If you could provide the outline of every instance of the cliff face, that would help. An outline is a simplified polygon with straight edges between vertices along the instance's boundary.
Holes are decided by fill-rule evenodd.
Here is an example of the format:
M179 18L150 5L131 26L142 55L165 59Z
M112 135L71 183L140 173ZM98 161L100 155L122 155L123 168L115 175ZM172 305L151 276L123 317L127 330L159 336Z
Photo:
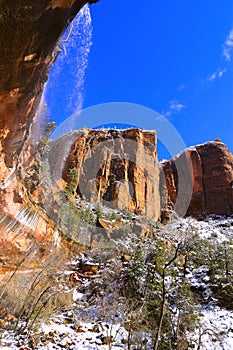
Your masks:
M48 72L50 67L57 55L57 49L56 47L58 39L72 19L80 9L87 1L81 0L44 0L32 1L18 0L16 1L1 1L0 8L0 45L1 49L0 60L0 122L1 150L3 154L1 158L1 169L7 169L12 168L13 164L17 161L17 156L24 145L26 137L40 99L44 83L47 79Z
M161 179L160 188L162 203L161 202L162 212L162 218L167 218L169 209L173 209L178 196L180 192L185 194L189 189L186 182L178 179L177 170L177 166L183 157L187 163L186 171L192 181L192 185L193 189L190 203L187 207L187 215L191 215L196 216L202 214L210 214L231 215L233 212L233 156L224 144L220 142L213 141L186 150L181 154L166 162L161 165Z
M182 216L193 216L214 214L229 215L233 214L233 156L223 143L213 141L187 149L170 160L162 163L160 167L160 176L158 172L155 132L149 131L144 131L133 129L119 131L115 130L89 130L85 129L61 137L50 144L50 161L51 177L55 185L62 178L68 182L69 169L77 169L79 181L76 187L77 194L91 202L99 202L110 207L121 209L125 208L138 214L145 214L149 217L163 220L169 218L172 210ZM157 202L160 197L160 204Z
M32 210L40 217L32 227L27 212L24 217L25 207L31 206L30 197L25 189L25 185L29 184L30 174L29 168L33 165L35 149L30 139L31 127L41 96L44 84L47 79L49 68L56 58L58 50L57 41L75 15L87 1L83 0L17 0L13 1L1 0L0 5L0 170L0 230L1 234L0 245L0 250L10 242L9 246L13 246L16 251L27 251L28 247L21 235L38 237L37 242L41 241L40 236L44 234L50 240L52 235L48 234L50 224L46 217L40 214L40 208L32 206ZM17 241L13 239L11 234L15 235L15 226L21 231Z
M77 134L69 135L63 137L51 143L50 148L50 162L52 173L50 177L59 179L59 173L66 181L70 169L77 169L78 177L78 181L76 192L82 197L91 202L99 202L112 208L127 209L138 214L144 214L157 220L160 213L159 184L159 168L157 159L156 142L156 135L154 131L143 131L138 129L118 130L91 130L85 129ZM66 144L66 154L64 154L64 144ZM61 165L61 159L67 160Z

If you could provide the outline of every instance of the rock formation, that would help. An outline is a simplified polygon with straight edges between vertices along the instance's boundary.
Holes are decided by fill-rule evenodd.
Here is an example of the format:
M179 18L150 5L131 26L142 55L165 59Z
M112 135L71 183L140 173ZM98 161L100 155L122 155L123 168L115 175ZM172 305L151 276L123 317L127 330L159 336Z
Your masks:
M56 201L53 197L51 188L40 187L37 165L35 161L36 148L32 138L32 126L41 97L44 84L47 79L49 70L59 51L59 38L74 17L84 4L97 2L97 0L17 0L13 1L1 0L0 5L0 168L0 250L5 257L0 260L4 269L18 264L24 253L34 247L40 252L39 259L46 255L44 247L45 242L53 242L56 232L52 216L56 210ZM66 145L63 156L59 159L54 159L54 164L60 161L60 165L51 170L53 185L55 180L66 180L70 169L76 168L79 175L77 193L91 201L101 201L107 205L121 209L126 208L138 214L145 214L157 220L160 208L158 189L159 176L158 171L155 132L132 129L124 131L104 131L82 130L68 137L65 136L53 142L52 150L54 155ZM232 186L233 182L232 167L232 155L219 140L189 149L162 165L160 189L162 201L162 218L172 208L182 215L194 215L215 213L228 215L232 214ZM14 250L14 264L8 258Z
M169 161L165 162L161 165L161 181L160 186L161 198L162 218L166 218L169 214L169 210L174 208L178 196L185 196L190 190L187 180L189 178L192 182L192 191L189 204L186 208L186 215L197 216L201 214L207 215L212 214L229 215L233 214L233 156L224 143L217 141L213 141L189 148ZM184 175L179 178L177 170L184 161L186 165Z
M233 214L233 156L224 144L218 141L208 142L204 144L188 148L170 160L161 164L159 189L160 193L158 195L158 169L156 147L155 132L135 129L123 130L94 130L84 129L63 136L50 143L50 153L51 177L55 184L61 179L68 181L68 174L70 169L77 169L79 180L76 191L80 196L91 202L99 202L110 207L121 209L125 208L138 214L145 214L151 218L163 220L169 218L172 210L182 216L194 216L214 214L229 215ZM161 215L158 214L161 206ZM157 203L159 197L161 204Z
M80 9L87 1L81 0L48 0L28 1L18 0L13 2L5 1L1 1L0 12L0 28L1 32L0 41L1 52L0 59L0 99L1 103L0 107L1 137L1 169L6 171L1 173L2 181L6 178L9 173L9 169L13 168L17 163L18 157L20 152L25 145L31 123L40 99L44 84L47 79L48 72L51 65L54 61L58 52L58 47L57 43L60 36L64 31L70 22Z
M50 158L51 178L58 181L60 175L67 181L69 169L77 169L79 179L76 191L79 196L86 198L87 201L104 204L113 208L123 209L127 209L138 214L145 214L149 217L158 220L160 212L159 185L159 168L157 158L156 143L156 135L155 131L143 131L138 129L116 130L95 130L85 129L75 133L66 135L50 143ZM64 163L60 161L66 159Z
M17 0L13 1L3 0L0 4L0 170L0 249L2 253L7 246L9 256L10 247L16 252L28 251L29 237L34 237L37 244L43 244L43 235L48 240L52 240L53 234L48 233L52 230L52 224L45 215L35 203L28 192L27 185L33 181L34 158L35 148L30 138L32 123L41 98L44 84L47 79L50 67L56 58L59 51L59 38L69 24L87 0L27 0Z

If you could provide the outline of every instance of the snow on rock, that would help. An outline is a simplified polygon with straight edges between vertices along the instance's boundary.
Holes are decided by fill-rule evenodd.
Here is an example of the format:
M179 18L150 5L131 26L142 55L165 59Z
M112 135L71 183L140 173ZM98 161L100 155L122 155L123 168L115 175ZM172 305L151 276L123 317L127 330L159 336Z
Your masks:
M86 298L85 294L79 292L75 289L74 288L73 296L73 300L76 301L85 301L86 299Z

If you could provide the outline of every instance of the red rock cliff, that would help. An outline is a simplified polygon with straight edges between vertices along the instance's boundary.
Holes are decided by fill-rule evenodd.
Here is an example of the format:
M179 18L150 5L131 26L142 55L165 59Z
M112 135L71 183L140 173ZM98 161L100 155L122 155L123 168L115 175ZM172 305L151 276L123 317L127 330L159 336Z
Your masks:
M190 199L190 203L186 207L186 215L191 215L196 216L202 214L212 214L229 215L233 214L233 156L224 143L213 141L187 149L179 155L161 165L161 179L160 188L162 203L162 218L166 218L169 209L173 209L180 192L180 197L185 197L190 188L184 179L191 178L193 188ZM183 177L181 171L181 178L179 178L177 169L183 158L187 167L185 167L186 176Z
M70 169L76 168L78 172L79 182L77 188L77 193L91 202L99 202L111 207L121 209L127 209L133 212L146 215L157 220L160 214L159 181L159 170L156 147L156 135L155 131L143 131L138 129L118 130L93 130L85 129L72 134L65 135L50 144L50 151L51 177L59 181L59 176L67 180L67 175ZM66 159L63 163L61 159Z
M46 80L50 66L53 62L57 54L56 45L59 38L67 26L79 10L88 1L82 0L44 0L32 1L17 0L15 1L1 1L0 12L0 45L1 49L0 60L0 121L1 143L1 150L3 154L1 160L1 169L6 169L6 173L17 161L18 156L24 144L42 92L43 86Z
M57 43L59 38L71 21L87 0L16 0L12 1L2 0L0 4L0 231L1 235L0 244L0 250L4 251L3 247L8 247L13 246L15 251L27 251L31 237L35 238L37 242L42 242L41 238L44 234L50 240L53 235L48 233L51 225L37 206L31 203L30 196L25 189L30 177L28 170L34 162L33 158L35 150L29 140L31 132L31 125L40 100L44 84L47 79L49 69L57 55ZM25 239L21 238L25 234Z

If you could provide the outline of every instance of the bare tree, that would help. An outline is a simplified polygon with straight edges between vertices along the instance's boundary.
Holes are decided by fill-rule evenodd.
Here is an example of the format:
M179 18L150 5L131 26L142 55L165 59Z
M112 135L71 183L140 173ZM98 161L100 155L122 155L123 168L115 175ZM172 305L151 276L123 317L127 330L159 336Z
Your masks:
M180 244L178 244L176 248L175 253L171 260L164 265L162 275L162 299L160 312L159 321L157 332L155 336L153 350L157 350L159 345L159 341L162 327L165 309L166 297L167 292L166 290L166 286L165 282L166 272L168 268L177 258L179 252L180 246Z

